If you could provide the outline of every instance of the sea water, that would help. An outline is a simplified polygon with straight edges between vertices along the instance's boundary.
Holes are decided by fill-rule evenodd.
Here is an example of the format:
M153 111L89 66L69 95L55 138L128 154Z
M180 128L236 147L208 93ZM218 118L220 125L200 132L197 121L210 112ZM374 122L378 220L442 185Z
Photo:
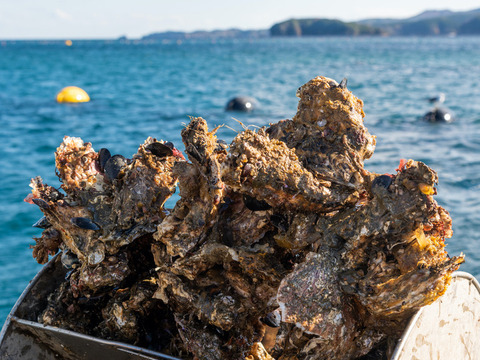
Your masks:
M191 116L203 116L211 128L222 124L217 136L229 142L243 126L262 126L295 115L298 99L294 96L298 87L319 74L338 80L348 77L348 88L364 101L365 123L371 133L377 136L377 146L373 157L364 164L368 170L380 173L394 173L401 158L421 160L437 171L440 179L436 200L449 211L453 219L454 236L446 241L451 255L466 254L466 262L460 268L480 278L480 82L480 37L444 38L376 38L327 38L275 39L156 43L104 41L76 41L69 47L62 42L0 42L0 325L4 320L19 295L40 268L31 255L32 237L41 237L41 230L30 226L42 216L40 209L22 201L30 191L30 178L40 175L49 185L60 186L55 173L54 152L65 135L77 136L93 144L94 149L107 148L113 153L130 157L148 136L171 141L182 151L180 132ZM456 121L449 124L433 124L422 122L421 117L432 108L427 99L440 93L446 94L446 105L455 113ZM92 102L76 104L58 104L55 100L56 92L69 85L79 86L89 93ZM224 108L230 98L238 95L253 96L259 103L252 113L225 113ZM166 205L172 207L177 199L176 194Z

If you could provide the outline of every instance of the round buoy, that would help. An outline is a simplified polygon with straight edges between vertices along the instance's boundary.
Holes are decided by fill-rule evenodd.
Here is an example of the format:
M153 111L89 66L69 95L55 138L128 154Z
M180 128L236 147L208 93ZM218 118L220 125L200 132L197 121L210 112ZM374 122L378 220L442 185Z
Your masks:
M438 107L433 109L423 116L423 119L428 122L435 123L447 123L451 122L455 120L455 118L453 114L449 109L445 108L440 108Z
M66 46L72 46L73 42L70 40L66 40L65 43Z
M253 110L256 104L256 100L250 97L246 97L240 96L241 97L236 97L232 99L227 103L226 108L227 111L232 111L249 112Z
M86 102L90 101L90 98L88 94L82 89L78 87L74 86L70 86L64 88L58 93L56 98L57 102L62 103L66 103L64 102L71 103Z

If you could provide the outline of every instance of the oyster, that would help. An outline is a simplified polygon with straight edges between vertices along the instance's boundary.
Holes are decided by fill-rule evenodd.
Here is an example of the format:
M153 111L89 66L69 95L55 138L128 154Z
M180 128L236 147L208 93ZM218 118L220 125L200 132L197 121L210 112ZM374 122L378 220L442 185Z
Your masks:
M254 131L246 129L237 135L228 147L216 137L216 128L210 131L204 118L193 118L181 133L189 162L171 144L148 138L131 159L111 154L105 148L96 153L88 142L66 137L56 153L56 164L64 193L45 184L38 177L32 180L33 192L26 200L39 206L46 217L38 227L46 229L34 248L34 256L42 263L60 248L65 252L63 262L71 271L68 279L52 296L39 321L106 338L142 344L185 359L355 359L367 354L379 353L386 342L397 338L414 312L442 295L449 283L451 274L463 261L463 256L449 257L443 242L452 235L450 215L432 199L436 192L437 174L423 163L411 160L402 161L395 174L376 174L364 169L364 160L372 156L376 141L363 124L363 103L346 88L346 80L339 83L324 77L317 77L298 89L300 99L297 115ZM170 212L163 208L165 201L174 191L177 180L181 198Z
M119 155L111 156L102 166L99 160L101 156L94 151L90 143L85 143L79 138L65 137L56 154L56 167L65 195L58 190L43 183L39 176L31 180L32 193L25 200L37 204L45 214L46 220L56 229L61 229L63 242L67 248L76 254L82 263L86 262L90 265L96 265L104 259L106 254L115 254L121 247L131 243L136 238L155 231L155 224L161 221L165 215L163 207L164 202L174 193L177 180L172 171L173 165L177 159L183 160L183 156L177 151L178 155L158 156L149 150L152 145L163 144L150 137L139 148L137 153L128 161Z

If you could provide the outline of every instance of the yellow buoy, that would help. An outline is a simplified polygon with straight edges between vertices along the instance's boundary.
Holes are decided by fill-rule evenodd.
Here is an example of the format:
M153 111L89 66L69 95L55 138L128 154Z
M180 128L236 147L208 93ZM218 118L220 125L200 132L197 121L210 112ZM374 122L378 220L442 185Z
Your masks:
M64 88L58 93L56 98L57 102L62 103L68 102L69 103L87 102L91 100L88 94L82 89L78 87L74 86L69 86Z
M73 42L70 40L66 40L65 43L66 46L72 46Z

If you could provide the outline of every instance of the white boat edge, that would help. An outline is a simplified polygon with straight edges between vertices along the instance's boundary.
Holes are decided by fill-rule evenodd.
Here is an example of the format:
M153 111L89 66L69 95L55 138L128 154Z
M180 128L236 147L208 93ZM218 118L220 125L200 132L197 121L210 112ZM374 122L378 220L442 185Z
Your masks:
M469 287L473 286L477 291L474 295L467 299L462 300L480 304L480 285L476 278L471 274L463 271L457 271L452 274L452 281L445 294L440 297L432 304L422 307L410 320L404 332L399 340L390 360L422 359L422 357L418 358L416 356L418 349L412 345L414 335L420 331L421 323L422 318L429 312L438 310L438 317L439 321L444 321L447 325L448 323L444 318L452 315L444 311L442 314L441 305L442 301L446 301L451 297L456 298L455 292L457 284L461 282ZM434 349L437 351L435 359L458 359L462 358L458 353L452 357L446 353L454 352L451 343L445 343L442 350ZM480 317L476 320L474 316L473 321L477 320L476 329L476 338L480 339ZM473 324L465 324L464 334L455 333L460 337L470 334L468 326ZM477 351L480 349L465 349L468 353ZM448 304L453 308L456 304L452 302ZM429 332L429 335L436 336L437 334ZM454 340L453 337L449 337L452 343ZM462 307L462 308L465 313L465 307ZM480 345L480 340L476 346ZM467 343L463 345L467 348ZM432 345L431 346L430 352L432 352ZM441 335L445 338L445 334ZM434 354L430 354L432 357Z

